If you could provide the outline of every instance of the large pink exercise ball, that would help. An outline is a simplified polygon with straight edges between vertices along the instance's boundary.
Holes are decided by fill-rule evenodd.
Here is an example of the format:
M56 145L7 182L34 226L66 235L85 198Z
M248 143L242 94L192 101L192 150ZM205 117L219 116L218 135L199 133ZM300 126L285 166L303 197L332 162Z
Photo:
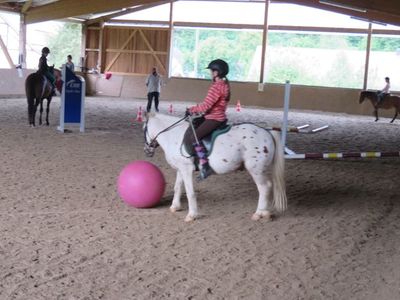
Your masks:
M137 208L148 208L153 207L159 203L163 195L165 188L165 179L159 168L153 164L147 161L133 161L123 168L119 176L117 184L118 186L118 192L120 196L124 201L124 202Z

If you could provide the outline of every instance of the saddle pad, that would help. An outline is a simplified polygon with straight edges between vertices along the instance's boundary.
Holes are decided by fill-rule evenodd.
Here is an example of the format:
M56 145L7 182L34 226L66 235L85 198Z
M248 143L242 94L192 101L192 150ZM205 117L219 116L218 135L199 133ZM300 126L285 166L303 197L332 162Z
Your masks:
M232 127L232 124L226 124L222 126L213 131L210 135L207 136L202 139L203 144L205 147L207 151L207 155L209 156L211 154L213 147L215 139L220 135L229 132Z

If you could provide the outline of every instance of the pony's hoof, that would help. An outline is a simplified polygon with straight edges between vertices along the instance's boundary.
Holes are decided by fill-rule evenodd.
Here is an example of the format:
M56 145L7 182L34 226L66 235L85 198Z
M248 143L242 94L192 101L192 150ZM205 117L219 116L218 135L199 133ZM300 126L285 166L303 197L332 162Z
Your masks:
M272 214L268 211L259 211L261 212L257 212L253 214L251 219L254 221L257 221L261 219L262 218L263 218L267 221L271 221L272 219Z
M182 210L180 209L182 208L178 207L171 206L169 209L171 213L177 213L175 212Z
M184 220L186 222L192 222L197 218L195 216L187 215Z

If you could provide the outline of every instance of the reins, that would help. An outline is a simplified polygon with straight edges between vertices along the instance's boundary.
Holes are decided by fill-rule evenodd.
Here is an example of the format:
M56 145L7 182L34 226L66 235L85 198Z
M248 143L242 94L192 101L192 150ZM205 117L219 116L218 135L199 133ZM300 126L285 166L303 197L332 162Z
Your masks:
M146 120L144 135L144 137L145 145L152 148L156 148L158 146L158 142L157 144L155 143L159 135L168 131L174 127L181 122L188 118L188 116L184 116L184 117L180 119L171 125L157 133L155 137L154 138L150 138L150 143L149 141L148 143L146 138L148 134L148 123L149 119Z

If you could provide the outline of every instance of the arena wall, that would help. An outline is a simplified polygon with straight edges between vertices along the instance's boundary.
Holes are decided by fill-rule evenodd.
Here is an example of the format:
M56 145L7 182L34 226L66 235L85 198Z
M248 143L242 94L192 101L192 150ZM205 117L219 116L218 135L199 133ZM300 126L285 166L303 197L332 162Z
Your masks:
M359 94L360 90L356 89L333 88L292 85L291 90L291 109L314 110L329 112L354 114L363 115L371 115L373 111L372 105L367 100L364 104L359 104ZM87 74L87 80L88 94L128 98L146 98L145 76L141 75L134 75L130 76L114 74L107 80L104 75ZM284 90L284 84L265 84L262 92L258 92L258 83L240 82L231 82L232 92L232 103L236 104L238 99L243 106L256 106L272 108L282 108L283 104ZM192 79L182 78L171 78L165 82L161 92L161 101L192 101L199 102L204 98L210 84L209 80ZM390 110L380 110L380 115L388 117L393 117L394 111Z
M291 92L291 108L296 109L365 115L371 115L373 111L371 104L367 102L360 105L358 101L359 90L353 89L314 87L292 85ZM87 95L146 99L145 75L122 75L114 74L108 79L102 74L86 74ZM264 84L264 91L258 92L258 83L231 82L232 90L232 104L236 104L238 99L243 106L257 106L271 108L279 108L283 107L284 84ZM165 81L161 94L161 101L190 101L199 102L203 99L210 84L209 80L173 78ZM25 97L24 83L26 76L36 70L23 70L23 78L19 77L16 69L0 69L0 98ZM380 110L380 115L390 117L394 114L394 110Z
M5 98L20 97L25 96L25 89L24 85L26 77L35 70L22 70L22 77L19 76L17 69L0 69L0 98Z

